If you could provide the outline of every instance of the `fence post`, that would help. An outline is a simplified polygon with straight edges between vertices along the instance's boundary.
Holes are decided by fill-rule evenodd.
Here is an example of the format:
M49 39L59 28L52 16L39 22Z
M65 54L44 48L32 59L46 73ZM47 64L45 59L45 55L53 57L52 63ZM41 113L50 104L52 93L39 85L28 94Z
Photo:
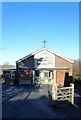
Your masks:
M72 94L71 99L71 103L74 104L74 84L72 82L70 85L72 88Z
M54 83L52 85L52 100L57 100L57 85L58 84Z

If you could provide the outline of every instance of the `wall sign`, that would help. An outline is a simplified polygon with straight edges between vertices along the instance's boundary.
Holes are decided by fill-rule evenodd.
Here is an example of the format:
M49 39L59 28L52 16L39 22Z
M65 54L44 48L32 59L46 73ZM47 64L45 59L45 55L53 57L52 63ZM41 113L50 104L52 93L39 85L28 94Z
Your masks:
M55 55L45 50L44 50L40 52L36 54L35 53L34 59L35 63L34 61L35 65L34 63L35 67L36 68L53 68L54 66L54 64L55 60L54 62Z

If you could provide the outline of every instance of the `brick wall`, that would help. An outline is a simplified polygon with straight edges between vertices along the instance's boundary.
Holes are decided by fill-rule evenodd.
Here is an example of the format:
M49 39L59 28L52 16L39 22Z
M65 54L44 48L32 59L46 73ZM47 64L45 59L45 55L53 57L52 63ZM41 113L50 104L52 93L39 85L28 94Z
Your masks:
M66 67L70 68L69 75L72 75L72 63L69 62L61 58L62 57L55 56L55 67Z
M65 73L69 71L65 70L57 70L56 73L56 81L57 85L60 85L60 83L63 87L65 78Z
M56 73L56 82L59 86L59 84L64 85L65 75L66 72L69 72L69 75L72 76L72 63L71 63L66 60L61 58L62 57L56 56L55 57L55 67L67 67L71 69L69 71L65 70L57 70Z

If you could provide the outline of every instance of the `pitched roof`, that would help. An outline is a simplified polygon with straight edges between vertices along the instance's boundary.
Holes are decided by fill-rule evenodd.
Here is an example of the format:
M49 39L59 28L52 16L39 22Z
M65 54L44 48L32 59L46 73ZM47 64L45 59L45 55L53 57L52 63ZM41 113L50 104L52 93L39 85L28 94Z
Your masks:
M64 59L69 62L71 63L75 63L73 61L57 53L45 47L45 49L43 46L43 48L36 50L38 51L33 52L30 54L16 61L16 63L21 62L21 61L26 59L44 50L45 50L57 56L62 58L63 59Z

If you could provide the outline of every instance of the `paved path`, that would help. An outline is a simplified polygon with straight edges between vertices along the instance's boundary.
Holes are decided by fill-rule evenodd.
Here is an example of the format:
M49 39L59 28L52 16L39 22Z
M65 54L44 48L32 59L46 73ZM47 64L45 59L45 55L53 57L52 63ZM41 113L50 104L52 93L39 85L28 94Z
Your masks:
M53 105L51 100L49 99L47 90L46 86L45 88L40 86L30 87L32 86L16 86L10 85L12 86L5 84L3 84L2 89L2 94L3 92L2 96L3 100L2 105L2 117L5 118L80 118L81 112L81 102L80 104L81 98L81 94L79 94L80 90L79 92L75 91L75 103L77 103L73 106L66 102L67 103L58 103L57 106L55 106Z

